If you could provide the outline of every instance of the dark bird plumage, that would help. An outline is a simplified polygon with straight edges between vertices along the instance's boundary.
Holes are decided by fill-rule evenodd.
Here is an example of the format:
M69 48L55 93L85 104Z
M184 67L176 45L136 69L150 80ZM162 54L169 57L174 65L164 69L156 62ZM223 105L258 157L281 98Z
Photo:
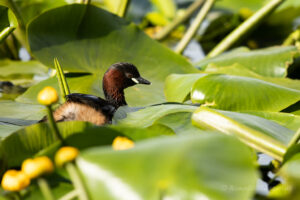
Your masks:
M127 63L116 63L109 67L109 68L105 73L103 77L103 91L106 99L105 100L99 97L92 95L77 93L72 93L66 96L67 101L54 111L53 116L56 121L87 121L93 123L97 125L101 125L111 123L114 114L118 107L125 105L127 105L124 94L124 89L131 86L138 84L150 84L150 82L145 79L141 77L137 69L133 64ZM47 121L46 116L40 122Z

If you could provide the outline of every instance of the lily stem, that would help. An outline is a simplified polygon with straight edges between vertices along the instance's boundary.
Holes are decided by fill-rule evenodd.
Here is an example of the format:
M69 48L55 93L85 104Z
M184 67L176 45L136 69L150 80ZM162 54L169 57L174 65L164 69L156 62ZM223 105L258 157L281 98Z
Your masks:
M216 0L206 0L202 8L197 15L196 18L183 37L175 49L175 52L180 54L184 50L195 34L199 27L203 21L205 17L213 5L215 1Z
M59 131L56 123L54 119L51 106L47 106L48 118L50 125L55 135L57 140L61 141L62 144L64 144L64 140Z
M4 41L15 29L15 27L8 27L4 29L0 32L0 42L1 44L3 40Z
M55 199L52 194L51 190L47 182L44 178L38 178L37 181L39 187L45 199L46 200L55 200Z
M75 199L76 198L78 194L77 190L72 190L72 191L66 194L60 198L58 199L61 200L68 200Z
M281 3L285 1L286 0L271 0L264 6L255 13L239 26L234 30L217 45L207 56L208 57L213 57L218 55L222 53L228 49L237 41L244 35L249 32L249 30L253 29L256 25L263 21L263 19L274 11Z
M194 2L188 7L183 16L175 18L173 21L166 26L159 32L154 35L154 39L158 40L162 40L163 39L167 36L177 27L182 23L188 19L196 10L200 8L204 1L205 0L198 0Z
M74 186L78 193L78 198L81 200L88 200L88 197L85 189L79 174L76 167L74 163L70 162L65 165L67 171L70 176L72 182Z

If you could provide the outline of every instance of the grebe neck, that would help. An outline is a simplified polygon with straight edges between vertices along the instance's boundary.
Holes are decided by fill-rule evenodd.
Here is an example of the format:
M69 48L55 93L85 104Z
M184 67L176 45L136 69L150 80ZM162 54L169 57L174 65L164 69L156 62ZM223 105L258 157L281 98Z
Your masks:
M114 88L104 89L104 86L103 89L106 100L117 108L121 106L127 105L124 94L124 92L125 91Z
M103 90L105 97L108 102L112 104L117 108L124 105L127 105L126 100L125 102L124 89L126 88L125 83L124 76L122 72L114 68L112 68L105 73L103 79Z

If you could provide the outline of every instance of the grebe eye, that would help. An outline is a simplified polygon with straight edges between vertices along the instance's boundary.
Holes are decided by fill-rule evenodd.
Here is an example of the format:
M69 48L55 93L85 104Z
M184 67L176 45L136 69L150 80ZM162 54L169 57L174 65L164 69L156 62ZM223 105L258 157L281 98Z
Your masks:
M125 76L130 79L134 76L130 73L125 73Z

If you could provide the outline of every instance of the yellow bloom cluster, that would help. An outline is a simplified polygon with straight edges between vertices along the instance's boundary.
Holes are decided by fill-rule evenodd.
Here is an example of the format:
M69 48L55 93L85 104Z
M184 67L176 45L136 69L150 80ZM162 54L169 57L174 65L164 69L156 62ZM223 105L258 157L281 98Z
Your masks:
M40 157L39 157L32 159L27 159L23 162L22 167L22 171L31 179L33 179L45 174L51 173L54 169L53 163L52 162L48 157L44 156Z
M2 179L2 180L1 184L3 189L10 191L19 191L25 188L30 184L30 180L38 177L44 174L51 173L54 169L53 163L52 162L48 157L44 156L40 157L39 157L32 159L26 159L22 164L21 171L14 170L10 170L6 171Z
M15 170L7 170L2 179L1 185L4 190L13 191L17 191L21 190L25 188L30 184L30 180L29 178L24 172Z

